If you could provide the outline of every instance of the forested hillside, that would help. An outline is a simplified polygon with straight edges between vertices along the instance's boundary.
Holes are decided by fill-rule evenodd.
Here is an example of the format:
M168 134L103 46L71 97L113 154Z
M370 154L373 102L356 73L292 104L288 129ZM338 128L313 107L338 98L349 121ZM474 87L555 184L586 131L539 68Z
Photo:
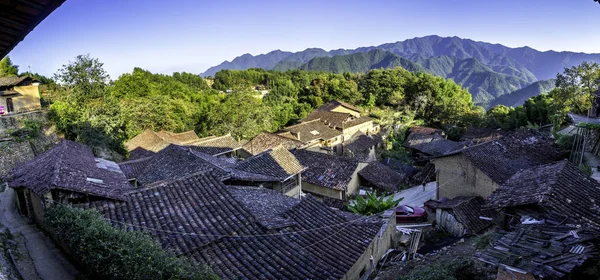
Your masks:
M547 80L536 82L526 87L512 93L501 96L498 98L493 100L487 107L493 107L497 105L505 105L509 107L516 107L521 105L530 98L537 96L543 93L547 93L554 89L556 81L555 79L550 79L552 80Z
M497 44L493 44L454 37L427 36L393 43L347 50L342 49L327 51L315 48L295 53L276 51L267 54L255 56L247 54L228 62L212 67L201 75L206 76L213 76L219 71L225 69L246 69L259 67L268 70L281 70L298 69L327 71L339 73L345 72L362 73L374 68L390 68L401 66L412 71L424 71L446 78L451 78L467 87L472 94L474 102L481 105L487 105L500 96L519 90L535 81L551 79L566 68L578 65L585 61L600 62L600 54L592 54L548 51L541 52L528 47L512 48ZM374 50L381 50L396 55L399 59L386 53Z

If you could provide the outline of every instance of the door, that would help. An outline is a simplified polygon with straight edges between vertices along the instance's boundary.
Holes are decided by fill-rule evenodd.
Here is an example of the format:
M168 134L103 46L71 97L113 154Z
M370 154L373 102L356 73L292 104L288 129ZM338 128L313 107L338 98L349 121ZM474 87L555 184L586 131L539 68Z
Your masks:
M8 113L12 113L14 111L14 107L12 98L8 98L6 99L7 107L7 111Z

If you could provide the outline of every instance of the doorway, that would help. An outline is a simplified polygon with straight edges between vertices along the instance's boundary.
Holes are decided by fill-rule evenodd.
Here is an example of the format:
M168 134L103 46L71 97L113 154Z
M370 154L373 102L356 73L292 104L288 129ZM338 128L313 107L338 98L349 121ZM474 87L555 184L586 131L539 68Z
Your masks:
M6 99L7 107L7 111L8 113L12 113L14 111L14 107L12 98L8 98Z

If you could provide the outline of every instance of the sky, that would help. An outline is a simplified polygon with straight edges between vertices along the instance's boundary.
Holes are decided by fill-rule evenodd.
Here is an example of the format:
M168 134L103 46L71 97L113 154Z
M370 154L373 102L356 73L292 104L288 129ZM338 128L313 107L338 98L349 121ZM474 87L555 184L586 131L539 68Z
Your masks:
M600 5L592 0L356 0L210 0L160 0L67 0L63 4L34 29L9 55L14 63L21 66L20 71L28 70L49 76L80 54L89 54L104 63L104 67L113 79L138 67L154 72L169 74L184 71L199 74L208 68L246 53L256 55L274 50L299 51L316 46L325 50L377 45L430 35L454 36L515 47L527 46L543 51L549 50L600 53Z

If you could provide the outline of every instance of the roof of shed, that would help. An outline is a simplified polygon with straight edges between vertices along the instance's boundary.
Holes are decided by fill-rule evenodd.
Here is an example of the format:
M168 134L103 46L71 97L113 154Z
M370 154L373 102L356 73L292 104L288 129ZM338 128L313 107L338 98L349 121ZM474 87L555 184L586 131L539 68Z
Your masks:
M53 189L58 189L113 199L122 199L124 192L133 189L122 172L115 165L114 169L107 165L108 161L100 160L95 158L91 149L82 144L67 140L62 140L59 144L30 161L18 166L13 170L9 185L14 188L26 188L39 195L43 195Z
M544 279L562 279L587 260L597 256L597 251L589 239L597 238L597 233L586 231L572 227L563 226L521 225L516 231L505 233L502 237L486 250L475 255L481 261L503 267L518 269Z
M306 171L302 175L302 180L318 186L324 187L337 190L346 190L349 183L352 179L354 173L358 167L358 161L348 158L316 152L304 150L295 150L291 152L294 154L301 164L307 167Z
M462 196L460 197L456 197L452 199L444 201L437 206L438 209L443 209L451 211L456 219L467 229L470 234L476 234L493 224L494 223L490 220L479 219L482 217L494 218L498 213L492 209L482 209L485 202L484 198L471 196L469 197Z
M572 164L564 160L558 162L539 166L523 170L516 173L496 190L492 194L488 199L489 204L496 207L506 207L528 205L534 204L566 215L570 221L600 230L600 183L585 174Z

